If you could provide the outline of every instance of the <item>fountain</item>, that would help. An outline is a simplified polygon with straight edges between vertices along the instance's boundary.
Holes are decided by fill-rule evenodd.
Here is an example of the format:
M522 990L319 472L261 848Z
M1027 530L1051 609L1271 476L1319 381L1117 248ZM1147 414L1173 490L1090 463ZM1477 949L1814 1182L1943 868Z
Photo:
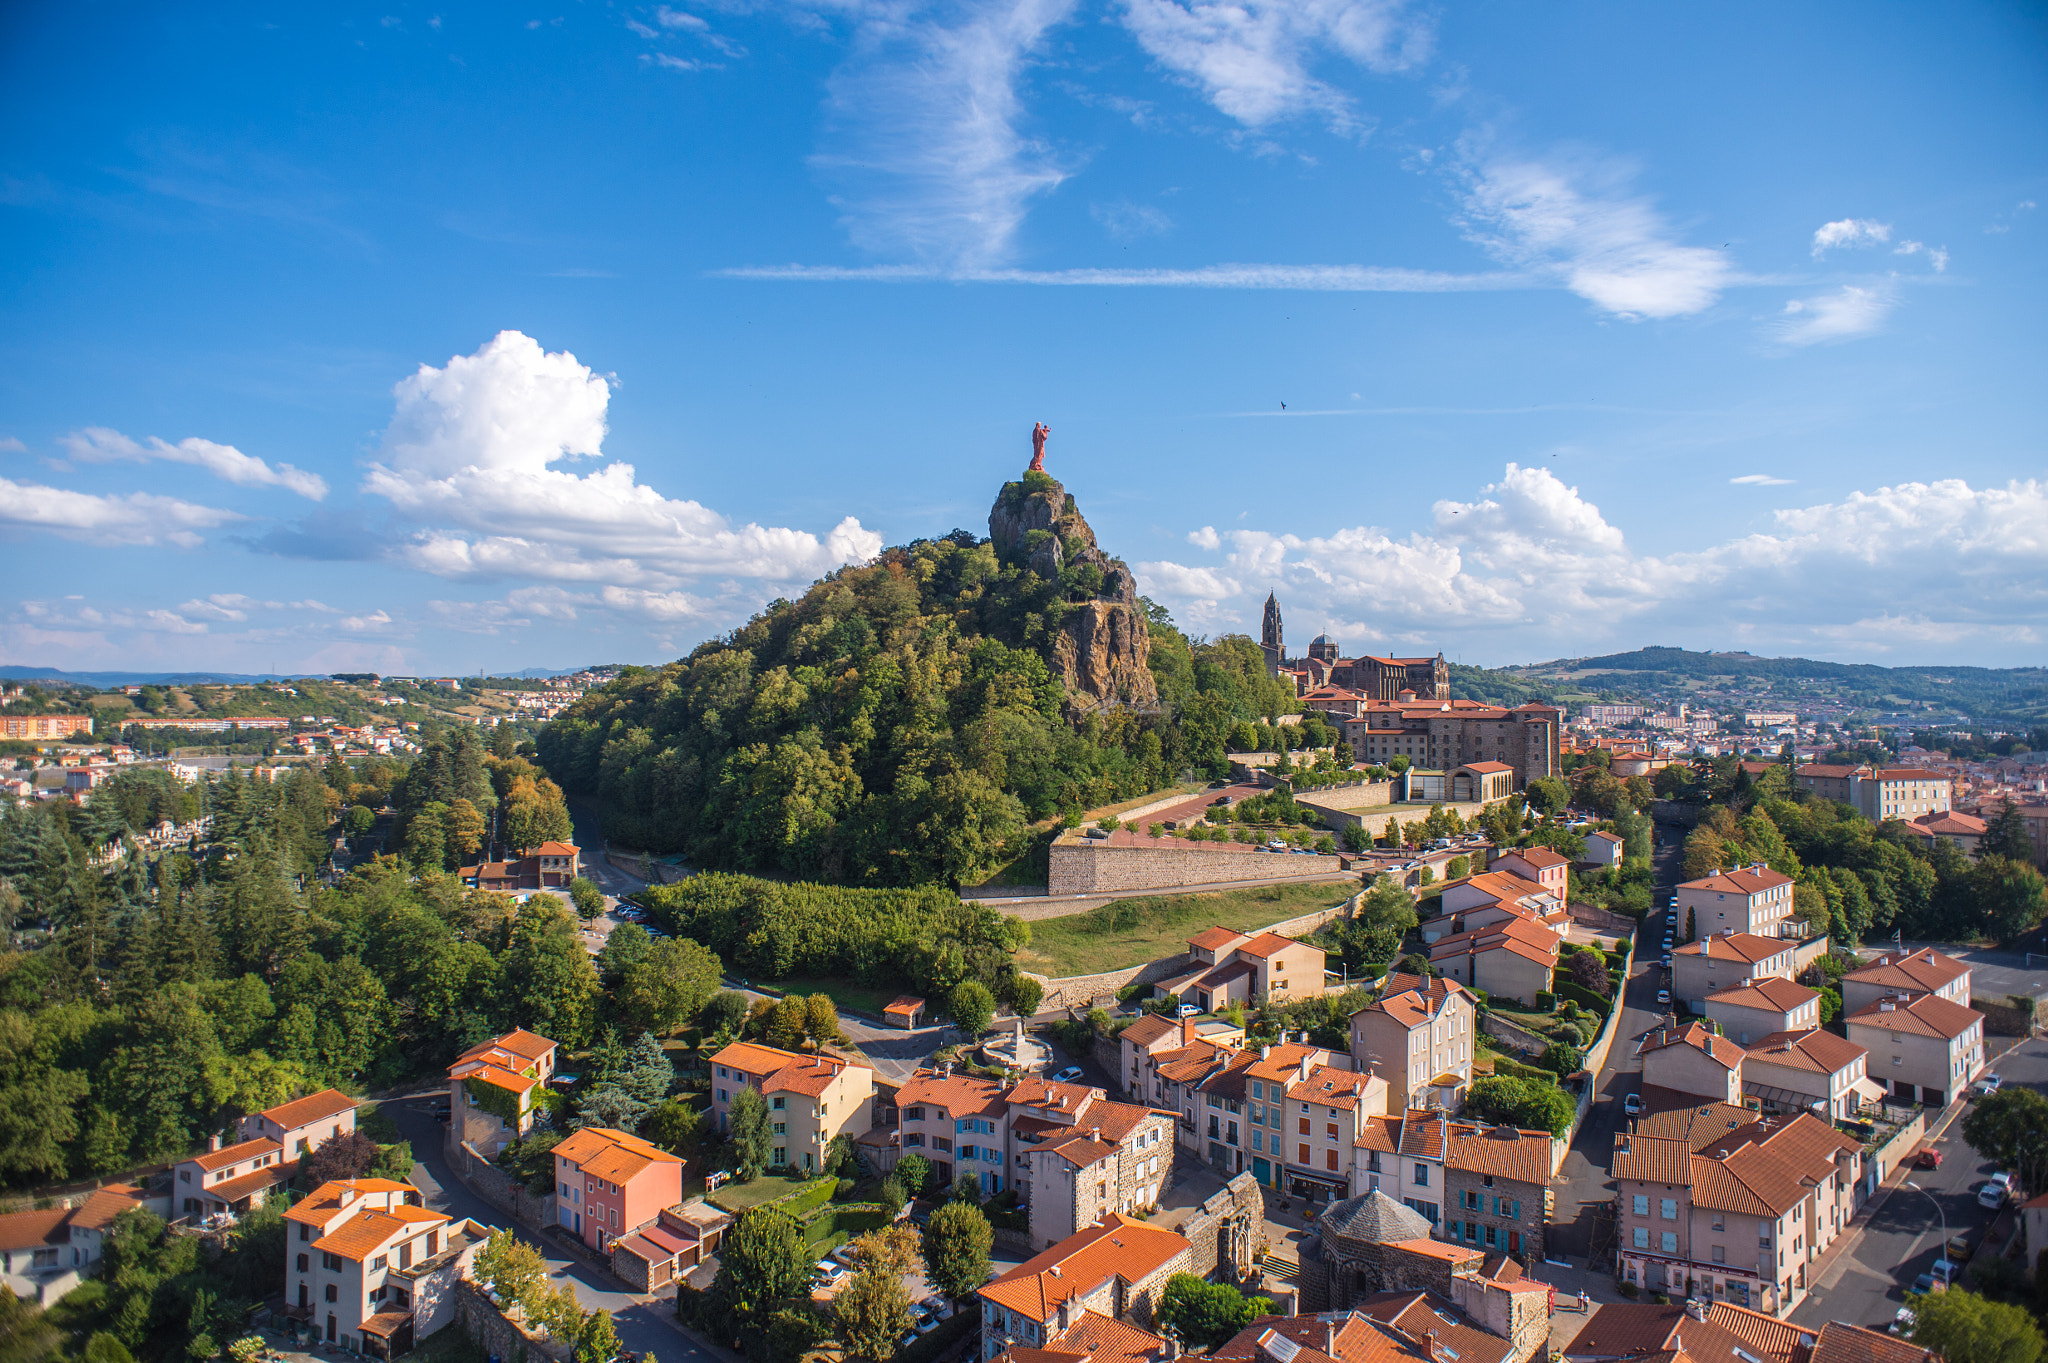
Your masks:
M1021 1018L1016 1020L1013 1034L992 1040L979 1047L984 1063L1001 1066L1015 1070L1022 1074L1040 1073L1050 1061L1050 1050L1045 1044L1026 1036L1024 1022Z

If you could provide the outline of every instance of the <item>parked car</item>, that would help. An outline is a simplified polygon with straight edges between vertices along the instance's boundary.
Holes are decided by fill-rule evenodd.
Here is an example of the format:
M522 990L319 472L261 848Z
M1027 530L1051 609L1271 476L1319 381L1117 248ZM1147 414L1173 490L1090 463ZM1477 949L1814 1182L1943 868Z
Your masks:
M1910 1330L1915 1322L1915 1317L1911 1308L1902 1306L1897 1310L1893 1319L1887 1327L1887 1332L1894 1334L1903 1334Z
M1644 1103L1642 1097L1639 1093L1631 1093L1625 1096L1623 1107L1626 1114L1631 1115L1639 1115L1644 1109Z
M1660 989L1657 993L1657 1004L1664 1006L1668 1006L1671 1002L1671 995L1668 989Z
M1661 960L1661 964L1664 968L1669 969L1673 967L1674 962L1672 953L1668 950L1662 954Z
M2003 1080L1997 1073L1990 1073L1981 1077L1973 1087L1973 1095L1979 1097L1987 1097L1998 1092Z
M1979 1192L1977 1199L1981 1206L1994 1211L2002 1207L2006 1199L2006 1188L2003 1184L1992 1182L1985 1185Z
M1960 1266L1944 1256L1937 1259L1931 1267L1930 1272L1946 1285L1952 1282Z
M1054 1082L1063 1083L1075 1083L1083 1078L1083 1070L1078 1066L1070 1066L1054 1074L1052 1078Z
M1920 1151L1915 1160L1915 1167L1923 1169L1939 1169L1944 1155L1940 1150L1929 1148Z
M1931 1273L1922 1273L1914 1280L1914 1291L1924 1294L1936 1291L1946 1290L1946 1283Z
M1184 1018L1200 1015L1201 1009L1196 1005L1183 1003L1176 1009L1177 1016Z
M1962 1235L1949 1237L1944 1252L1945 1258L1958 1264L1966 1262L1970 1256L1970 1247L1966 1237Z

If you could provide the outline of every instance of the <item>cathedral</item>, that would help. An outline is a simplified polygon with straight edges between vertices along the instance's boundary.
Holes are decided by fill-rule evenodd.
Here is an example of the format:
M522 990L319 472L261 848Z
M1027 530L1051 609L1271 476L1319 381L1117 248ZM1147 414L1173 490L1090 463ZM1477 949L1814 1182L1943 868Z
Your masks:
M1349 691L1369 701L1395 702L1409 693L1417 700L1449 700L1449 665L1440 651L1435 657L1383 657L1364 655L1348 659L1341 657L1338 645L1326 634L1319 635L1309 644L1306 659L1290 660L1285 656L1282 616L1276 594L1270 594L1264 608L1260 645L1269 675L1293 674L1300 695L1329 685Z

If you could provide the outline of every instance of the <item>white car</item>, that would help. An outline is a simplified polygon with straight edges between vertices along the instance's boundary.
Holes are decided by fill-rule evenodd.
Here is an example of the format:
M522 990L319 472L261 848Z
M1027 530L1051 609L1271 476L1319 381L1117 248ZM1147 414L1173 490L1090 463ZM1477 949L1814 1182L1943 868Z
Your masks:
M1987 1097L1998 1092L2002 1084L2002 1078L1995 1073L1990 1073L1983 1076L1974 1086L1974 1093L1980 1097Z
M2007 1190L2006 1185L1995 1180L1982 1187L1977 1198L1980 1205L1988 1209L1997 1210L2003 1206L2006 1199Z
M1667 1006L1671 1003L1671 995L1668 989L1660 989L1657 993L1657 1004Z
M1672 967L1674 963L1674 959L1671 952L1667 951L1662 954L1661 963L1663 967L1668 969Z
M1624 1112L1629 1115L1638 1115L1643 1111L1644 1107L1642 1096L1638 1093L1629 1093L1624 1100Z
M1063 1083L1075 1083L1083 1078L1083 1070L1078 1066L1070 1066L1052 1075L1052 1082Z

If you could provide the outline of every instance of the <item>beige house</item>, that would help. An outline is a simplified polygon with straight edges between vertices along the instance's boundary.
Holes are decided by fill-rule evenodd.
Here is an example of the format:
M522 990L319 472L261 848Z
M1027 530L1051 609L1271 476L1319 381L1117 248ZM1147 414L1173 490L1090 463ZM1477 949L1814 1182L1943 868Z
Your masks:
M1877 824L1893 818L1909 821L1923 814L1946 812L1951 804L1951 783L1948 777L1924 768L1866 768L1853 780L1854 802L1866 818Z
M1905 1101L1920 1100L1935 1107L1948 1104L1984 1070L1983 1014L1936 995L1900 995L1880 999L1845 1017L1847 1038L1870 1052L1870 1079L1890 1085L1895 1096Z
M454 1319L454 1290L491 1230L473 1221L453 1221L447 1214L420 1207L416 1188L379 1178L327 1182L286 1213L286 1316L306 1324L314 1337L348 1351L389 1359L410 1351L415 1343Z
M813 1171L822 1167L826 1148L838 1134L856 1138L872 1128L875 1085L873 1069L822 1053L806 1055L749 1042L738 1042L711 1056L713 1112L719 1131L728 1131L732 1098L745 1087L758 1088L770 1112L771 1166Z
M1696 1022L1687 1025L1664 1028L1649 1033L1638 1046L1644 1085L1696 1100L1702 1098L1719 1103L1738 1104L1742 1094L1744 1053L1741 1047ZM1653 1101L1652 1107L1667 1106Z
M1774 1033L1802 1031L1821 1026L1819 993L1790 979L1771 977L1711 995L1706 999L1705 1016L1720 1027L1722 1034L1747 1047L1751 1042Z
M1759 1102L1765 1111L1812 1111L1830 1121L1844 1120L1885 1096L1885 1087L1868 1079L1868 1051L1862 1046L1817 1028L1773 1034L1746 1048L1742 1074L1742 1094Z
M1684 945L1673 953L1673 996L1692 1012L1704 1015L1706 1000L1717 993L1772 977L1791 979L1795 969L1794 943L1781 938L1726 931Z
M1431 964L1441 975L1475 989L1485 989L1490 997L1533 1006L1539 993L1550 993L1559 954L1560 937L1549 929L1518 918L1444 937L1430 951Z
M1388 1091L1384 1112L1400 1112L1410 1107L1441 1106L1456 1111L1471 1080L1474 1048L1475 1002L1472 995L1454 980L1398 974L1389 975L1377 1001L1351 1015L1349 1022L1353 1068L1384 1076Z
M1297 1077L1285 1084L1280 1141L1267 1140L1269 1157L1277 1144L1280 1185L1288 1194L1310 1201L1341 1201L1354 1191L1354 1147L1362 1122L1388 1113L1389 1085L1380 1075L1331 1065L1314 1065L1298 1061Z
M1889 951L1878 954L1856 970L1843 974L1840 983L1845 1013L1855 1013L1885 997L1933 995L1968 1009L1972 1002L1970 966L1929 947L1909 952Z
M1010 1186L1010 1110L1003 1084L990 1079L954 1074L949 1063L937 1071L919 1069L897 1093L899 1151L918 1154L931 1163L938 1186L948 1187L960 1176L974 1176L987 1197Z
M1817 1256L1845 1229L1854 1212L1861 1147L1812 1114L1759 1119L1737 1107L1714 1107L1705 1112L1687 1107L1642 1120L1635 1131L1617 1136L1611 1168L1617 1184L1617 1274L1643 1291L1704 1298L1782 1316L1806 1296Z
M1325 955L1321 948L1265 931L1252 937L1217 925L1189 940L1190 958L1195 968L1176 979L1159 983L1158 992L1195 1003L1205 1012L1213 1013L1234 1003L1244 1004L1260 997L1277 1003L1291 998L1320 996L1324 989Z
M181 1161L173 1167L171 1201L173 1219L196 1219L219 1214L244 1212L261 1206L295 1174L296 1162L286 1158L278 1141L260 1137L224 1147L218 1137L212 1137L208 1152Z
M268 1139L278 1142L287 1160L296 1161L328 1140L356 1130L356 1100L332 1088L241 1118L238 1133L245 1139Z
M1562 937L1570 924L1564 894L1514 872L1498 869L1502 858L1496 857L1489 870L1446 883L1439 899L1440 913L1420 925L1423 942L1430 945L1447 936L1517 920L1547 929Z
M1674 893L1679 923L1694 922L1698 934L1733 932L1768 937L1803 936L1800 922L1793 917L1793 880L1758 862L1680 884Z
M466 1050L449 1069L451 1118L450 1142L469 1144L488 1158L532 1130L536 1097L555 1071L556 1042L520 1028Z
M1943 811L1923 814L1907 822L1907 830L1929 847L1940 838L1952 841L1960 851L1974 859L1982 839L1989 831L1987 820L1974 815L1953 811Z

